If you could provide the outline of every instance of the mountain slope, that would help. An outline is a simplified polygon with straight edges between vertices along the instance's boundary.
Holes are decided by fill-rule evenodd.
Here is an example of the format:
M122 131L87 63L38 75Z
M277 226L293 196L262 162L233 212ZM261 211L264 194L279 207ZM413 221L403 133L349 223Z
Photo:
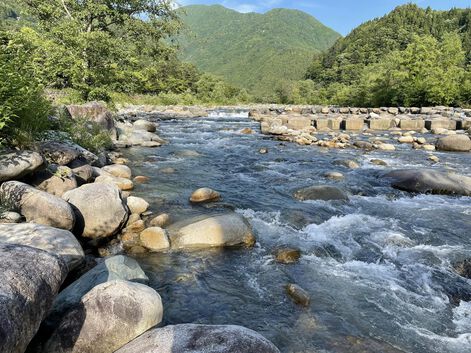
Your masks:
M380 62L390 53L396 50L404 50L415 35L430 35L439 40L448 32L459 32L462 42L463 48L467 54L467 61L471 64L471 9L453 9L449 11L436 11L429 8L423 9L412 3L398 7L386 16L366 22L355 29L347 36L339 40L323 55L316 61L308 71L307 76L317 82L326 84L336 82L347 84L351 84L358 80L366 66Z
M182 50L182 58L197 65L200 69L221 76L230 83L245 88L254 93L261 95L271 94L281 80L296 80L302 78L314 55L326 50L341 36L322 24L311 16L301 11L282 9L276 9L264 14L252 13L243 14L218 5L209 6L194 5L185 7L179 10L186 29L178 39Z

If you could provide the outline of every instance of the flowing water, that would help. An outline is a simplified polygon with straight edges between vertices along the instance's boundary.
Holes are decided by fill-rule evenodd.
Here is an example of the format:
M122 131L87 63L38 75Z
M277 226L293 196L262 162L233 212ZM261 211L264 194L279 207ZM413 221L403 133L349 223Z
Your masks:
M471 198L425 195L414 196L394 190L380 176L382 171L406 167L431 167L426 151L412 151L409 145L401 145L396 152L366 152L355 150L330 150L279 142L259 133L258 124L248 119L245 113L235 114L219 113L207 118L160 121L160 134L170 143L158 149L133 148L127 152L135 174L149 176L152 181L136 188L135 195L147 198L155 212L168 212L176 219L233 208L248 219L255 230L258 242L254 249L218 250L163 254L148 254L138 259L150 277L152 286L162 295L165 311L163 324L193 323L242 325L260 332L278 346L282 352L412 352L416 353L471 352L471 304L458 299L471 300L471 282L453 272L452 263L471 256ZM295 189L318 184L334 184L350 194L350 202L300 202L291 197ZM210 187L221 192L225 200L214 208L188 205L188 197L198 187ZM440 166L471 174L470 154L435 153L441 160ZM284 285L295 282L309 292L313 301L308 309L297 306L285 295ZM292 265L274 263L273 251L282 246L299 247L303 254L299 263ZM332 164L336 159L355 159L362 168L351 170ZM338 182L326 180L322 175L330 170L345 173L345 180ZM389 167L379 167L369 162L375 157L388 162ZM248 126L257 132L252 135L243 135L238 131ZM257 153L262 146L270 152L264 155ZM199 152L198 157L187 150Z

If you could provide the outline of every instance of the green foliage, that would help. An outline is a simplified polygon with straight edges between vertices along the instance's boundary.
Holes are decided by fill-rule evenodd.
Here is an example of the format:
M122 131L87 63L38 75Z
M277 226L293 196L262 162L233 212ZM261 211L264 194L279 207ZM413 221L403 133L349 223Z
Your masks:
M43 88L34 76L34 69L29 60L30 54L27 48L15 44L11 39L13 34L4 32L0 32L0 138L12 143L22 146L30 144L33 140L50 127L50 123L48 119L51 109L50 102L43 96Z
M211 6L186 6L179 11L186 29L177 39L182 49L182 58L195 64L199 69L219 76L231 84L246 89L257 96L266 96L274 93L274 89L281 80L294 80L301 79L315 54L328 49L340 35L322 24L309 15L300 11L281 9L273 10L263 15L255 13L242 14L219 5Z
M338 40L328 52L315 58L308 71L306 77L315 83L320 97L325 95L327 103L343 105L373 106L390 105L450 105L469 104L469 89L468 82L469 72L465 66L471 62L471 9L454 9L450 11L434 11L430 9L422 9L413 4L398 7L385 17L368 22L358 27L348 36Z

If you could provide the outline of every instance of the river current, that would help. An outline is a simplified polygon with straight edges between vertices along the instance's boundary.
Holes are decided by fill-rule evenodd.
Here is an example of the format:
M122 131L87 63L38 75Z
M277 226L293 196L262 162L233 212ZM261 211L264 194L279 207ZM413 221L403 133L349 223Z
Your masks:
M452 268L453 262L471 257L471 198L427 195L413 195L394 190L380 176L383 171L402 168L433 168L426 151L412 150L410 145L399 145L395 152L367 152L352 149L332 150L280 142L259 133L259 124L249 119L246 113L220 113L205 118L160 121L160 135L170 143L156 149L133 148L126 152L135 175L150 176L150 183L137 186L134 194L146 198L156 213L167 212L176 220L204 213L216 213L233 209L247 218L255 230L257 243L254 249L215 250L162 254L147 254L138 258L164 303L164 324L192 323L241 325L259 332L272 341L283 352L371 352L458 353L471 352L471 281L457 275ZM346 190L351 198L348 202L296 201L292 193L301 187L331 184ZM222 193L223 201L216 205L192 207L187 200L193 191L201 187L210 187ZM471 174L470 154L438 153L441 168L449 168L465 174ZM311 294L311 305L308 309L295 305L285 293L284 285L295 282ZM286 265L275 263L273 250L284 246L300 248L303 254L298 264ZM352 170L333 164L338 159L356 160L361 168ZM328 171L340 171L346 176L342 181L327 180L322 176ZM371 159L383 159L389 166L378 166L371 163ZM257 133L250 135L241 134L240 129L250 127ZM262 146L268 148L269 154L257 153Z

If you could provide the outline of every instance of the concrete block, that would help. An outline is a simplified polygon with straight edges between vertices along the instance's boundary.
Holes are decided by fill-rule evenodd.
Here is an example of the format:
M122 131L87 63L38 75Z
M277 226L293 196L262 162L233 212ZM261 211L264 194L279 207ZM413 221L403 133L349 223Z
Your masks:
M426 120L425 122L425 126L428 130L437 129L441 129L456 130L457 126L457 125L456 121L448 119L437 119L433 120Z
M399 125L400 129L405 130L420 130L424 128L425 127L425 123L424 119L401 119Z
M395 124L393 119L385 118L378 118L380 119L375 119L369 120L369 128L373 130L387 130L394 126Z
M342 124L345 130L361 130L363 129L365 124L363 119L357 118L348 118L343 121Z
M308 128L312 126L312 122L310 118L308 117L298 116L300 117L288 117L286 125L282 124L286 126L290 129L295 130L303 130Z

